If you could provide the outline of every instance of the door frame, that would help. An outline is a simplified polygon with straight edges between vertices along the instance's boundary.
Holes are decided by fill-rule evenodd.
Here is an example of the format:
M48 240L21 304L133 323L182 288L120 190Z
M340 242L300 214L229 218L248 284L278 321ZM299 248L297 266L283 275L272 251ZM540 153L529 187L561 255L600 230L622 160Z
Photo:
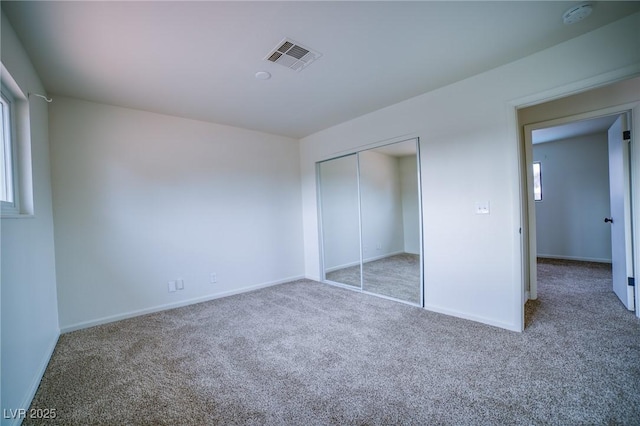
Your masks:
M608 107L531 124L524 125L524 145L521 150L521 163L525 170L521 172L521 184L524 192L521 198L523 213L527 214L523 221L523 237L521 241L522 249L524 302L529 299L533 300L537 299L537 273L536 269L537 257L535 203L533 193L533 154L532 131L543 128L551 127L577 121L625 113L629 113L631 124L632 136L630 146L630 175L632 244L632 254L634 275L638 274L640 262L640 193L636 194L634 190L640 190L640 149L637 145L640 138L640 101ZM640 318L640 310L637 305L640 300L640 286L636 285L634 291L635 315Z

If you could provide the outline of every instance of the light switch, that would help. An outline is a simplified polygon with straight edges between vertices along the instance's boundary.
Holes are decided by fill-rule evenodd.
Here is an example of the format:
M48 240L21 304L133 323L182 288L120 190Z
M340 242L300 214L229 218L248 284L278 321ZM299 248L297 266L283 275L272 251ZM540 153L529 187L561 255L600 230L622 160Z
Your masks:
M482 202L476 202L475 207L475 213L479 215L483 215L490 214L490 202L488 201L484 201Z

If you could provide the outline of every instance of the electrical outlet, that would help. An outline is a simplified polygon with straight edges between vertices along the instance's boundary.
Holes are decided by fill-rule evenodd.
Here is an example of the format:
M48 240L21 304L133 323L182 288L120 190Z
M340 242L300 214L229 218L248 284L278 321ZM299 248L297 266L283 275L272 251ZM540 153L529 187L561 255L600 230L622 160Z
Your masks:
M483 202L476 202L475 205L475 214L480 215L486 215L490 214L490 203L489 201L485 201Z
M183 290L184 288L184 280L180 278L176 282L176 286L177 290Z
M217 274L215 273L210 273L210 283L217 283Z
M176 281L169 281L168 284L168 292L175 292L176 290Z

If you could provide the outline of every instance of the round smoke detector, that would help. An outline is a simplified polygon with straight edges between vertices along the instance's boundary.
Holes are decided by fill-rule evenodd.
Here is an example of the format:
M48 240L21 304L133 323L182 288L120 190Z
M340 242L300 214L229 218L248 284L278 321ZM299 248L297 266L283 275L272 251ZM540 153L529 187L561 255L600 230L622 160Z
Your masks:
M575 6L566 11L562 16L564 24L570 25L580 21L586 18L592 13L593 9L593 5L590 3L585 3Z
M263 71L259 71L255 73L255 78L259 80L266 80L271 78L271 74L269 72Z

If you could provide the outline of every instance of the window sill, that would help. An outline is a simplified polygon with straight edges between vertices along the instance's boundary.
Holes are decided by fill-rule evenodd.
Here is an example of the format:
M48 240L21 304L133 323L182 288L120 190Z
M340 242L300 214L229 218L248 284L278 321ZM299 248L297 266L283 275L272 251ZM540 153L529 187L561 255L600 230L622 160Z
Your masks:
M36 217L34 214L30 214L10 213L4 213L0 214L0 219L32 219Z

